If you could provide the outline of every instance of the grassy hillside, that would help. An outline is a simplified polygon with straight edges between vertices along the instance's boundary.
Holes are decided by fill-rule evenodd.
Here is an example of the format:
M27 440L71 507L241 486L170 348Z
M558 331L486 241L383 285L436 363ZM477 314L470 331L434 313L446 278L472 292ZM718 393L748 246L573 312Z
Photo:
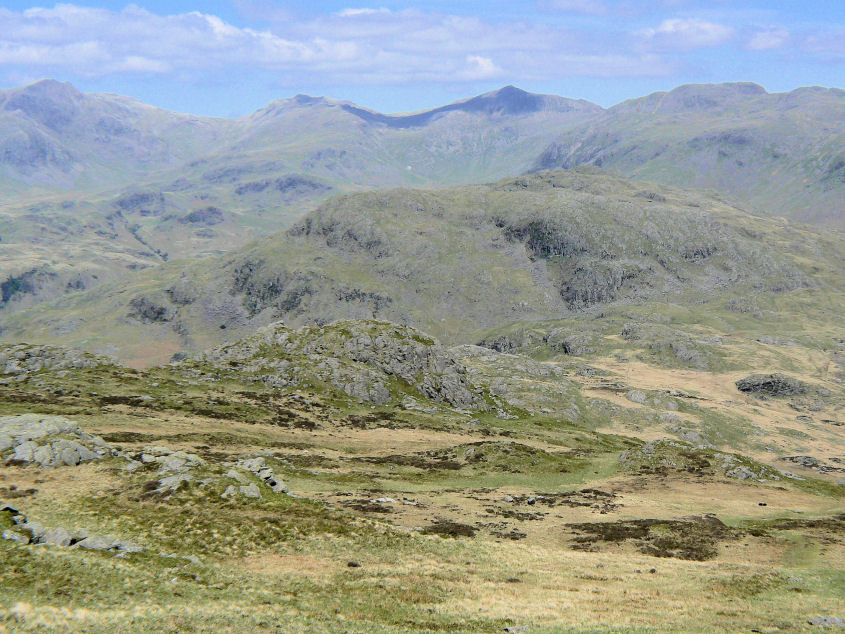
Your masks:
M89 293L74 293L53 304L8 315L4 320L4 339L74 344L144 363L165 359L179 350L196 350L252 333L255 328L281 319L292 325L327 323L340 318L379 318L420 327L448 341L472 343L513 322L564 319L583 325L599 339L619 335L626 320L656 324L665 331L674 321L699 329L698 315L714 312L717 332L736 319L764 331L785 316L801 316L796 325L815 323L830 337L830 318L842 314L842 238L752 216L712 197L632 181L594 169L534 174L489 185L439 190L394 190L334 197L291 228L226 255L195 262L170 262Z

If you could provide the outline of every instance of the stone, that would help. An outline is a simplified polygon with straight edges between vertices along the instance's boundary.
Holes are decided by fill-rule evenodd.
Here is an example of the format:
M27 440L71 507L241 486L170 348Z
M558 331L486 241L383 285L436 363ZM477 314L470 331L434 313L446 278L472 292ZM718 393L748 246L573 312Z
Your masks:
M69 546L73 538L73 536L66 529L59 527L60 528L49 529L45 531L38 541L38 543L43 543L49 545L64 547Z
M240 493L245 497L255 499L259 499L262 497L259 489L257 485L253 484L248 485L239 487Z
M808 386L801 381L785 375L776 373L767 375L759 374L749 376L736 382L737 388L741 391L747 393L763 394L771 396L791 396L805 394L808 392Z
M127 459L128 463L125 468L128 473L132 473L136 471L144 465L140 462L132 459Z
M725 475L729 477L735 478L740 480L759 479L761 478L747 467L742 465L733 469L726 471Z
M226 489L222 495L221 493L221 498L228 499L234 497L238 494L238 487L233 485L229 485Z
M9 436L4 435L0 435L0 452L2 452L12 448L13 444L13 439Z
M50 445L44 445L39 447L34 451L33 460L43 466L52 466L54 459L54 454Z
M33 462L35 450L39 447L36 444L30 441L26 441L15 447L15 451L13 459L26 462Z
M230 469L225 475L227 477L235 480L241 484L245 485L249 483L249 479L242 473L234 469Z
M838 628L845 627L845 620L841 618L829 616L827 617L817 617L809 620L808 624L818 627L836 627Z
M160 460L162 467L162 471L169 471L178 472L183 469L187 461L177 456L171 456L167 456Z
M80 457L78 452L73 448L68 447L62 450L60 455L61 461L65 464L69 466L76 466L80 461Z
M2 534L2 538L8 540L14 541L20 544L25 545L30 544L30 538L27 536L12 530L5 530Z
M169 491L175 491L184 483L191 481L194 478L189 474L179 474L171 476L165 477L159 480L159 486L157 490L160 492Z
M115 539L98 536L90 536L81 540L74 545L77 547L86 550L110 550L116 548L117 543Z
M267 482L268 486L270 486L271 490L277 493L287 493L288 489L287 485L283 481L274 479Z
M626 394L626 398L630 401L639 404L645 404L649 396L645 392L638 390L631 390Z

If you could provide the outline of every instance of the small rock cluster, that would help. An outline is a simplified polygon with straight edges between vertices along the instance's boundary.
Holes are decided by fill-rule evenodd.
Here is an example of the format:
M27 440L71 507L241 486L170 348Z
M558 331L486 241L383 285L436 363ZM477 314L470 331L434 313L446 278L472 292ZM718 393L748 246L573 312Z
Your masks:
M33 414L0 417L0 456L10 460L25 463L35 463L42 467L74 466L84 462L101 459L116 454L115 450L100 438L84 432L76 423L59 416L44 416Z
M250 481L239 469L251 472L268 486L274 493L287 493L287 487L283 481L275 476L274 471L266 463L264 457L259 457L241 459L235 465L224 475L236 481L240 485L229 485L221 496L227 499L241 495L248 498L261 499L261 492L258 486Z
M144 548L131 542L119 540L112 537L106 537L92 534L86 531L70 531L62 527L52 528L46 528L39 523L28 520L23 514L10 507L3 507L0 512L10 514L16 526L12 529L5 530L2 534L3 539L11 540L23 545L43 545L63 547L74 547L86 550L113 551L124 553L142 552Z

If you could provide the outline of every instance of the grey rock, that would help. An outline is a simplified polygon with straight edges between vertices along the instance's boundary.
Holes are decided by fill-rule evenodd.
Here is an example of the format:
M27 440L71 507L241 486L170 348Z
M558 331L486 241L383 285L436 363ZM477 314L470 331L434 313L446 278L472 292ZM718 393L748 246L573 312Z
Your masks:
M61 461L65 464L69 466L76 466L80 461L80 457L78 452L73 448L68 447L62 450L60 455Z
M249 479L242 473L234 469L230 469L225 475L227 477L235 480L241 484L245 485L249 483Z
M744 481L750 479L757 480L761 479L759 475L756 474L747 467L743 465L741 465L725 472L726 476Z
M159 480L159 486L157 490L160 492L171 491L175 491L185 483L191 481L194 477L189 474L179 474L171 476L165 477Z
M13 459L28 462L32 462L34 459L34 454L38 447L39 446L30 441L24 441L16 447Z
M10 530L5 530L2 534L2 538L8 540L14 541L20 544L25 545L30 544L30 538L16 531Z
M33 454L33 460L43 466L52 466L55 458L52 447L49 445L42 445L35 450Z
M128 459L128 463L125 468L128 473L132 473L136 471L144 465L140 462L132 459Z
M809 620L808 624L818 627L835 627L840 628L845 627L845 619L838 617L829 616L825 617L817 617Z
M13 439L9 436L4 435L0 435L0 452L2 452L12 448L13 444Z
M229 485L226 489L221 496L222 498L227 499L234 497L238 494L238 487L233 485Z
M736 382L736 386L740 391L748 393L761 394L772 396L790 396L806 394L809 389L806 384L798 380L783 374L755 374L747 377Z
M49 545L64 547L69 546L74 536L64 528L59 527L59 528L48 529L39 537L38 542Z
M649 396L646 393L639 390L630 390L626 395L626 397L629 401L640 404L645 404Z
M248 485L239 487L240 492L243 496L248 498L259 499L262 497L259 489L257 485L253 484Z
M117 542L112 538L97 536L89 536L76 543L75 546L81 549L88 550L110 550L117 547Z

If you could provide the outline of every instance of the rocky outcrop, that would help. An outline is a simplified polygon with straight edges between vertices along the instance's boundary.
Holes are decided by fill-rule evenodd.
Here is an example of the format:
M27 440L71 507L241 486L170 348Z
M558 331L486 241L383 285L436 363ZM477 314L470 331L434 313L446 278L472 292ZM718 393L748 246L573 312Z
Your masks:
M737 388L742 392L754 394L762 394L770 396L793 396L805 394L809 391L808 385L798 380L783 374L755 374L742 379L736 382Z
M84 432L77 424L58 416L42 416L34 414L0 417L0 456L8 461L37 464L42 467L76 466L81 463L116 455L116 451L100 438Z
M368 403L384 404L403 396L398 393L410 390L423 397L462 409L485 408L486 404L467 378L465 368L439 342L410 327L375 321L345 321L323 327L304 327L294 331L278 323L267 327L256 337L204 353L198 360L205 364L227 368L237 365L241 374L251 375L269 385L280 388L298 384L309 377L331 385L352 397Z
M11 380L24 379L30 375L45 370L61 371L65 370L91 368L112 363L107 358L66 348L47 346L37 346L24 344L8 345L0 344L0 385Z

